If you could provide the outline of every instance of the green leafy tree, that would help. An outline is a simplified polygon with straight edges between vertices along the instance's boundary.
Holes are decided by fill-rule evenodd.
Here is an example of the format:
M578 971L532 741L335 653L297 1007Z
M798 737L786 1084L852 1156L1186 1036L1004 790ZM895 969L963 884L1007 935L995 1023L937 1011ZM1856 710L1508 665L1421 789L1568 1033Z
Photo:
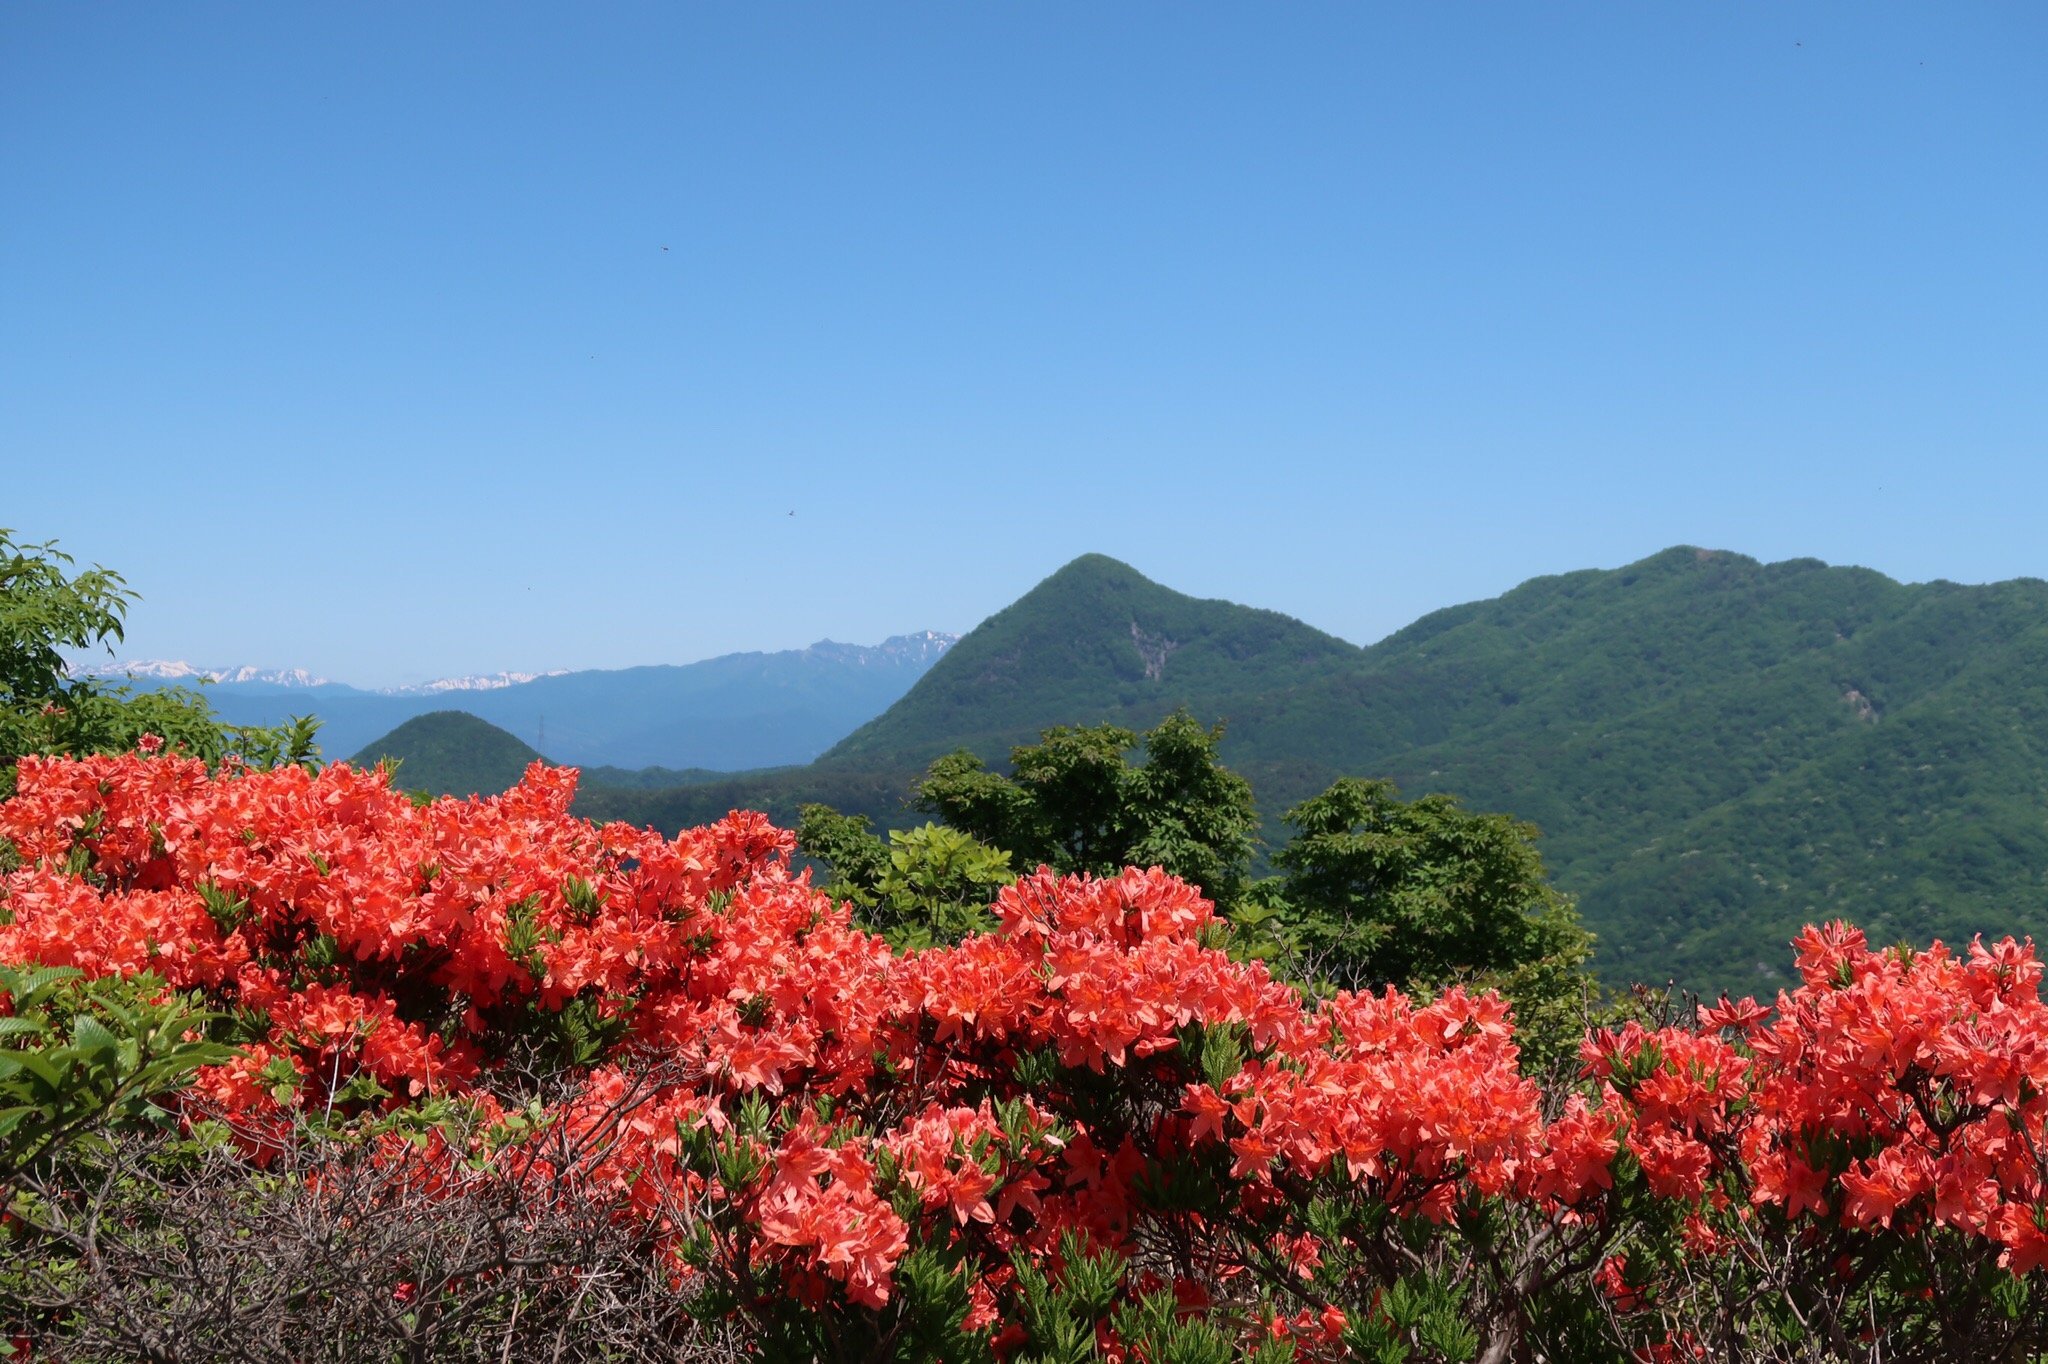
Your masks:
M798 848L802 855L822 865L828 875L822 887L837 898L855 900L857 907L863 895L873 893L889 863L887 842L873 833L870 820L864 816L842 814L822 802L801 805L797 833Z
M1230 906L1243 891L1253 855L1258 819L1250 784L1216 760L1224 728L1204 726L1179 709L1142 738L1117 726L1057 727L1044 731L1038 744L1012 749L1010 775L993 772L965 749L935 761L917 790L917 806L994 847L1008 850L1024 866L1043 864L1064 872L1110 873L1124 866L1159 866L1201 887L1218 905ZM1128 756L1142 742L1144 761L1133 766Z
M68 571L73 560L50 544L17 544L11 531L0 527L0 687L10 699L29 701L54 698L69 688L61 648L86 648L121 639L126 610L134 598L118 575L98 566L72 574Z
M1297 833L1273 860L1282 873L1285 899L1306 921L1315 945L1332 953L1331 971L1350 986L1446 981L1468 972L1507 969L1559 946L1560 914L1570 903L1548 885L1531 826L1502 815L1470 813L1452 796L1437 794L1403 802L1391 781L1344 778L1283 816Z
M991 848L959 830L928 823L916 829L892 831L886 843L870 831L866 817L842 815L821 804L802 807L798 835L803 854L828 866L833 876L827 892L853 902L862 921L901 949L954 941L994 925L987 907L1001 888L1016 880L1008 852Z
M1340 987L1434 989L1459 981L1499 989L1516 1003L1519 1031L1529 1049L1544 1059L1579 1036L1595 993L1585 968L1594 944L1570 899L1549 885L1532 826L1503 815L1470 812L1453 796L1434 794L1403 802L1391 781L1345 778L1284 815L1296 835L1273 859L1280 875L1276 906L1269 883L1262 883L1261 919L1278 915L1312 974Z
M62 651L108 647L122 638L127 611L136 598L118 574L98 566L74 571L73 560L50 543L19 543L8 529L0 528L0 797L12 791L15 762L27 754L86 754L128 751L146 734L155 734L169 746L215 762L234 752L256 767L313 760L317 722L307 716L275 729L221 725L201 694L181 687L140 692L69 674Z

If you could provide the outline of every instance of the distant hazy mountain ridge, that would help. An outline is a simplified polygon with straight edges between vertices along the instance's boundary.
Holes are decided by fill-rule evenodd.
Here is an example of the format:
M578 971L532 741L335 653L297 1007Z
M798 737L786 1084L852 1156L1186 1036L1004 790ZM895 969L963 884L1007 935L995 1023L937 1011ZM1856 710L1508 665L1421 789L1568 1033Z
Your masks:
M212 669L155 661L89 668L94 675L131 678L138 685L195 685L206 680L208 698L222 718L236 724L276 724L292 715L311 712L322 718L321 744L328 756L348 755L413 718L446 707L451 700L555 760L587 766L735 770L806 762L899 698L958 637L924 630L865 646L823 641L801 650L726 655L690 664L528 674L507 673L449 679L381 693L335 683L300 670Z
M945 653L961 638L957 635L927 630L888 638L876 646L860 646L828 640L821 641L800 652L809 657L822 661L843 662L866 667L908 666L927 667Z
M523 684L543 677L563 675L570 670L557 669L545 672L506 672L441 679L405 686L372 689L358 688L315 675L303 669L264 668L255 666L202 667L180 660L131 660L108 664L77 665L70 670L73 677L94 677L112 681L125 680L186 685L211 684L309 689L330 687L350 694L407 696L496 689Z
M77 664L70 669L71 676L175 684L265 685L292 688L332 687L360 695L412 696L502 689L546 678L572 675L577 670L555 669L539 672L509 671L438 679L396 687L360 688L317 676L303 669L267 668L250 665L206 667L179 660L129 660L111 663ZM928 630L892 637L873 647L824 640L791 654L818 660L849 663L858 666L929 665L959 639L957 635Z

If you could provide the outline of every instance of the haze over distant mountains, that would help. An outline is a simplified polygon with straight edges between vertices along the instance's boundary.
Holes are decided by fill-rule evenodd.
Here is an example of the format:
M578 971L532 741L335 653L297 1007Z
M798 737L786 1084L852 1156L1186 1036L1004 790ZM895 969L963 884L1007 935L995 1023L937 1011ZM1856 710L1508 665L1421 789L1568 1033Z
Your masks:
M308 712L321 717L320 746L330 758L346 757L412 718L449 707L451 700L560 762L591 766L739 769L807 762L902 695L957 637L923 630L868 647L824 641L805 649L725 655L691 664L446 679L386 692L366 691L290 669L210 669L160 662L94 667L96 676L131 676L136 686L200 684L217 713L232 724L268 725Z
M532 681L540 677L564 675L569 669L544 672L507 672L440 679L412 685L373 689L355 688L296 668L267 668L251 665L224 667L200 667L181 660L126 660L112 663L73 666L72 676L89 676L112 680L126 679L141 684L197 686L219 684L252 689L306 690L331 687L338 693L405 696L498 689Z
M636 791L593 786L583 799L590 813L677 828L750 805L790 821L799 802L816 799L902 826L909 787L932 756L965 745L993 763L1049 725L1110 722L1142 730L1178 704L1230 725L1223 757L1252 780L1269 818L1343 774L1393 776L1411 796L1438 789L1538 823L1557 883L1578 895L1609 975L1766 991L1783 979L1786 941L1805 921L1847 916L1880 941L2048 931L2048 583L2030 579L1980 586L1898 583L1871 571L1679 547L1627 566L1534 579L1500 597L1439 611L1364 649L1277 613L1180 595L1101 555L1079 558L968 634L895 703L805 767Z

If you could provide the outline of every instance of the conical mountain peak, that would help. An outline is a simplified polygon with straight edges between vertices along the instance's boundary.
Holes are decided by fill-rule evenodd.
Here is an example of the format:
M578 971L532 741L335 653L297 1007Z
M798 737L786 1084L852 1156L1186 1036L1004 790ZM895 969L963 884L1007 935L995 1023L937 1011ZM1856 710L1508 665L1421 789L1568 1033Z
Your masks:
M962 744L998 761L1011 745L1033 739L1049 714L1077 724L1113 722L1142 729L1181 704L1208 720L1228 719L1237 697L1290 686L1359 655L1356 647L1279 613L1176 593L1107 555L1088 554L1071 561L964 637L898 704L827 753L825 760L918 764Z
M437 795L497 794L515 784L531 762L543 759L541 754L510 733L465 711L441 710L414 717L373 742L349 760L356 766L367 766L388 758L399 762L396 784L402 789Z

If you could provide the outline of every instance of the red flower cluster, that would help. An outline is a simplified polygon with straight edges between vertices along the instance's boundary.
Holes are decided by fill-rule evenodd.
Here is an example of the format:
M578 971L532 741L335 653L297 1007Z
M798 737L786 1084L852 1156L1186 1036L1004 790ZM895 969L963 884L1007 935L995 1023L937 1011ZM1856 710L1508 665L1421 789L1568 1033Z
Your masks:
M0 960L72 965L93 973L157 972L175 988L195 988L269 1021L258 1055L286 1057L318 1097L363 1073L401 1099L466 1087L521 1013L557 1009L580 994L614 1010L697 955L686 919L716 893L733 890L764 853L787 852L788 836L744 815L674 842L620 824L596 828L567 816L575 773L539 768L503 798L417 807L376 772L334 766L315 776L297 768L211 776L200 761L169 756L21 760L17 796L0 808L0 828L25 865L6 877ZM244 1065L218 1078L237 1098L251 1098L237 1087Z
M890 1302L906 1254L931 1247L966 1276L972 1328L1011 1319L1018 1259L1052 1265L1073 1245L1116 1253L1192 1312L1239 1278L1293 1286L1293 1339L1331 1339L1374 1319L1378 1296L1308 1208L1335 1198L1445 1225L1486 1204L1575 1228L1600 1227L1633 1160L1651 1192L1678 1203L1694 1253L1716 1254L1733 1219L1766 1213L1876 1229L1937 1224L1996 1241L2016 1273L2048 1260L2041 1147L2048 1102L2048 1016L2031 947L1872 953L1853 931L1811 929L1799 942L1803 985L1768 1011L1747 1002L1702 1011L1699 1028L1602 1032L1586 1039L1587 1091L1550 1102L1522 1070L1504 1002L1454 989L1421 1005L1393 991L1316 1000L1213 947L1211 904L1156 868L1101 879L1036 872L1000 894L995 932L898 956L790 867L791 836L748 812L675 837L570 816L575 773L536 766L503 797L415 804L372 770L225 772L165 753L73 760L24 758L0 825L22 862L0 882L0 958L160 976L233 1012L253 1038L242 1058L201 1077L205 1100L260 1123L299 1105L351 1111L452 1094L494 1117L499 1059L573 1017L596 1048L578 1095L546 1121L591 1136L591 1173L665 1238L676 1261L768 1298L866 1309ZM1643 1300L1615 1257L1599 1280L1615 1303ZM651 1059L664 1079L643 1094L633 1088Z
M1629 1028L1589 1036L1582 1052L1653 1191L1702 1204L1705 1213L1768 1209L1785 1218L1812 1217L1860 1231L1945 1227L1988 1239L2002 1247L2001 1261L2020 1274L2048 1260L2048 1170L2043 1144L2048 1116L2048 1008L2039 997L2042 968L2030 945L1974 943L1962 959L1937 944L1925 951L1871 950L1860 931L1836 924L1805 930L1795 944L1802 983L1768 1010L1749 1000L1700 1008L1698 1030ZM1697 1216L1687 1225L1687 1240L1697 1250L1712 1251L1721 1239L1709 1221Z

